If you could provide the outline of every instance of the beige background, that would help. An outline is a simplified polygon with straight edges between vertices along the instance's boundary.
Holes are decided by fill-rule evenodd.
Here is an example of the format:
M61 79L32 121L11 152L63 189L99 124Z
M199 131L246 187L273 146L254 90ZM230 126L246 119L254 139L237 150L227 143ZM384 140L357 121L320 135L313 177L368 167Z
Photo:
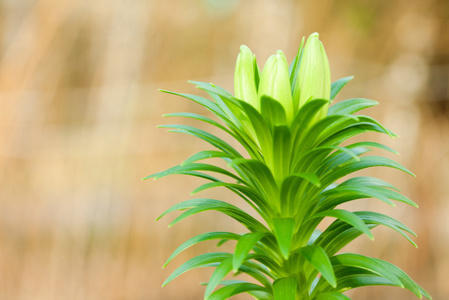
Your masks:
M188 220L170 229L166 228L173 215L155 223L154 219L172 204L189 198L189 192L203 181L176 176L158 181L139 181L145 176L176 164L207 145L187 136L169 134L155 126L173 121L161 118L162 113L181 111L204 112L186 100L157 92L156 88L199 93L185 82L190 79L213 82L232 91L234 64L241 44L246 44L256 53L261 67L268 56L282 48L289 59L293 59L301 37L318 30L329 56L333 80L350 75L356 77L337 99L364 97L378 100L380 105L366 112L400 135L400 139L372 137L397 149L402 154L395 158L417 174L417 179L383 168L368 172L395 184L420 205L419 209L399 205L393 209L375 200L364 200L351 208L388 212L418 232L418 250L392 231L378 228L375 243L363 237L348 248L353 251L389 260L404 269L437 299L449 299L449 198L449 3L445 0L408 1L262 0L167 0L0 0L0 299L14 300L67 299L143 300L202 299L203 288L197 283L207 280L211 270L195 271L181 277L161 290L160 284L177 265L196 254L216 249L212 242L192 248L162 271L161 264L184 239L208 230L243 230L228 219L210 212ZM355 299L413 299L413 294L400 289L376 287L357 290L348 294ZM217 190L202 195L238 201L227 193Z

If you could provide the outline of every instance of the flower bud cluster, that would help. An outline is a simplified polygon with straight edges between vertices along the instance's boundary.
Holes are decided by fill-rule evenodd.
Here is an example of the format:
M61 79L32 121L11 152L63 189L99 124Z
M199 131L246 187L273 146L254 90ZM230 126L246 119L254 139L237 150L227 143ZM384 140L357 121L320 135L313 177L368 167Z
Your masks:
M283 52L279 50L267 60L259 78L259 70L256 62L256 58L249 48L245 46L241 46L235 69L235 97L247 102L260 111L260 98L263 96L268 96L278 101L284 107L287 123L291 122L299 109L305 104L312 99L320 98L329 99L331 87L330 69L328 59L326 53L317 33L313 33L309 37L303 48L298 53L297 61L299 62L296 66L289 71L287 60ZM327 115L328 105L325 105L321 110L317 118L322 119Z

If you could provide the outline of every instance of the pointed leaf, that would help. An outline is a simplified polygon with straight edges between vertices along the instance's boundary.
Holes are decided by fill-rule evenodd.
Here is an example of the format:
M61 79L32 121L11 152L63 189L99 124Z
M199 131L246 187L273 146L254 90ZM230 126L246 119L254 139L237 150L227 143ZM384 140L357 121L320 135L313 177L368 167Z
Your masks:
M361 231L349 224L343 221L335 220L318 238L314 244L319 245L325 250L329 257L334 255L344 247L361 235L363 234ZM367 227L371 229L377 226L369 223Z
M334 266L340 265L354 267L364 269L379 275L380 276L387 279L392 282L396 285L400 287L405 287L401 281L396 274L394 274L393 270L398 268L393 265L388 265L382 260L369 257L357 254L348 253L344 253L335 256L331 258L331 261Z
M345 77L340 79L336 81L331 84L331 93L330 98L332 101L335 97L340 91L348 82L354 78L354 76L348 76L350 77Z
M219 289L209 296L208 300L218 300L227 299L235 295L243 293L254 292L263 292L257 299L270 299L266 288L252 283L246 282L234 282ZM261 297L265 296L265 298Z
M353 226L359 230L364 233L372 240L374 239L374 238L368 227L366 225L357 215L351 212L345 210L337 209L331 209L333 210L328 210L317 213L316 213L312 216L309 218L326 217L333 217L343 221Z
M200 96L182 93L173 92L164 90L158 90L165 93L166 93L175 95L183 97L193 101L201 105L206 108L212 112L221 119L225 120L228 119L222 110L217 104L210 100Z
M287 121L286 113L284 108L281 103L269 96L263 95L262 95L260 99L261 110L261 114L269 120L272 125L286 125Z
M378 102L373 100L361 98L357 98L353 99L350 99L339 102L329 107L329 110L328 115L339 114L352 114L366 108L374 106L378 104Z
M364 142L360 142L349 145L348 148L363 147L372 147L382 149L390 152L395 154L399 154L397 151L385 145L379 143L366 141Z
M291 153L291 134L289 128L286 126L275 126L273 133L273 162L272 169L277 182L281 182L284 177L290 173Z
M197 256L189 260L176 269L165 281L162 286L164 286L180 275L190 270L198 268L212 266L211 264L215 263L219 263L226 259L231 257L232 255L228 253L216 252L208 253Z
M201 151L191 156L183 162L182 161L181 166L187 165L187 164L199 161L200 160L212 158L224 158L231 159L236 157L230 155L230 154L221 151L207 150L205 151Z
M250 251L251 251L256 244L258 242L265 236L269 233L263 232L256 232L254 233L249 233L244 235L240 237L237 243L232 263L232 269L235 274L238 270Z
M297 211L301 204L301 199L306 195L302 192L306 189L311 190L314 188L310 186L309 183L313 184L314 187L320 187L320 183L318 178L315 174L303 172L304 173L297 173L286 176L281 185L280 199L282 199L281 204L281 211L283 216L289 217L293 217L297 215Z
M172 132L176 132L189 134L201 139L207 142L213 146L233 156L242 157L239 152L238 152L226 142L214 135L205 131L191 126L185 125L173 124L168 125L161 125L157 127L164 128L175 128L169 131Z
M314 245L309 245L311 246L306 246L299 249L299 253L301 253L307 261L309 261L322 275L329 283L331 286L336 287L336 280L333 269L332 265L326 253L320 246Z
M373 177L364 176L361 176L357 177L351 178L340 184L339 186L367 186L374 187L372 186L381 187L392 189L399 191L399 189L387 182L377 178Z
M180 253L190 247L196 244L204 241L216 239L237 240L241 237L239 234L228 232L207 232L209 233L204 233L191 238L179 246L171 255L167 260L163 266L163 268L175 257Z
M174 113L164 114L163 117L183 117L190 118L208 123L216 127L221 129L231 135L234 135L228 129L219 123L211 119L201 115L193 113L183 112L177 112L179 113Z
M302 54L305 40L305 37L303 37L299 46L297 54L295 57L294 61L290 64L289 68L290 80L292 91L292 95L295 88L295 86L297 81L297 77L300 65L301 65ZM294 103L294 110L297 111L298 107L298 103Z
M206 288L204 299L207 300L212 293L215 289L220 283L223 279L232 269L232 257L228 257L219 264L211 276Z
M320 294L314 298L312 299L315 300L351 300L350 298L343 294L336 292L328 292Z
M229 164L229 166L234 168L237 167L244 171L253 188L257 190L261 195L265 195L266 199L271 202L273 209L279 210L278 195L278 188L276 182L270 169L263 162L255 160L245 159L238 158L233 160Z
M393 218L388 216L384 214L374 212L366 211L359 211L354 213L361 218L366 224L374 224L383 225L388 227L396 231L406 238L409 242L417 248L418 247L405 232L407 232L415 236L417 235L412 230L402 223Z
M390 159L385 157L375 156L366 156L360 158L360 161L356 161L336 167L327 173L322 177L322 184L326 185L330 184L343 177L352 173L366 168L375 167L388 167L400 170L413 176L415 175L410 171L400 164Z
M297 282L295 278L293 277L284 277L286 278L281 278L274 281L273 286L274 300L295 300L295 298L297 287Z
M273 220L274 232L282 255L284 259L288 259L290 252L290 247L292 242L294 231L295 222L293 218L274 218Z
M167 214L174 211L179 210L184 210L189 209L174 220L169 226L172 226L183 219L191 215L204 211L211 210L215 210L223 213L233 218L252 231L258 231L267 232L268 230L264 225L248 214L235 206L225 202L217 200L204 198L198 198L184 201L176 204L167 210L160 216L156 219L158 220Z
M168 169L164 171L156 173L146 177L145 179L153 178L158 179L171 175L178 174L184 174L191 171L203 171L212 172L227 176L240 182L245 182L241 178L234 174L224 169L214 165L201 163L190 163L176 166Z
M307 103L300 108L296 114L294 118L291 126L292 136L299 139L302 133L306 131L309 126L314 123L312 121L322 108L330 103L330 100L326 99L314 99L307 101Z

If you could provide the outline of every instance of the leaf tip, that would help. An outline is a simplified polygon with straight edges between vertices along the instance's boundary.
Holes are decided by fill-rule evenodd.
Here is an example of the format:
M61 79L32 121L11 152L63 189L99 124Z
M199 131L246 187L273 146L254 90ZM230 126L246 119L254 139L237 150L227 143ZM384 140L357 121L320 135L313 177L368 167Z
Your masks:
M335 278L333 278L332 277L331 282L329 282L332 287L335 288L337 287L337 283Z
M164 282L161 286L161 287L165 287L169 282L168 279L165 281Z
M147 176L141 179L143 181L153 178L151 179L155 180L158 178L156 176L150 175L148 176Z

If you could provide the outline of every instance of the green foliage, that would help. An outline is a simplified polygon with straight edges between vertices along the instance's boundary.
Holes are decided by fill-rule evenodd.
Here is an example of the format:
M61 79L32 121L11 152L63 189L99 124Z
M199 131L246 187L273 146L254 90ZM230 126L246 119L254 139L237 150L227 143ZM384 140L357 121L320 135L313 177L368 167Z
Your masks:
M352 175L358 170L375 167L387 167L414 175L395 161L379 156L367 155L372 147L396 153L385 145L368 141L351 143L350 139L366 132L376 132L393 136L395 135L371 117L353 114L377 104L374 100L359 98L344 100L327 108L336 95L353 77L347 77L334 82L326 93L326 83L316 85L319 96L313 96L314 87L307 87L305 83L321 78L313 68L315 64L328 75L326 68L327 57L318 63L310 62L302 72L304 40L289 70L289 75L276 78L276 74L265 71L260 82L266 85L264 89L272 89L269 95L262 94L259 88L259 71L255 58L247 47L243 47L236 69L236 94L251 99L238 99L220 87L202 82L193 82L201 89L207 92L213 100L193 95L167 92L191 100L212 112L220 122L192 113L174 113L165 116L192 118L217 128L240 144L247 153L241 153L221 138L202 129L178 124L161 126L175 132L188 134L207 142L212 148L194 154L179 165L147 177L156 179L177 173L204 178L206 183L195 189L195 193L211 188L224 188L230 190L251 206L254 211L247 212L222 200L199 198L183 201L168 209L159 218L177 210L182 213L172 221L171 226L188 217L204 211L214 210L227 215L247 228L248 232L240 234L228 232L207 232L191 238L178 247L168 259L164 266L185 249L207 240L217 240L220 244L229 240L236 241L234 253L213 252L200 255L189 260L176 269L163 284L166 285L181 274L196 268L211 267L216 268L206 286L205 299L227 299L237 294L246 293L257 299L292 300L350 299L342 292L359 287L373 285L389 285L408 289L418 297L431 297L399 268L385 261L356 254L339 254L340 250L353 240L363 234L373 240L372 228L381 225L391 228L415 245L409 235L416 235L407 226L390 217L376 212L362 211L352 212L337 208L341 204L366 198L375 198L395 207L396 201L416 206L414 202L400 194L394 186L377 178ZM317 60L325 54L316 34L311 37L318 52L307 56ZM286 71L283 54L278 52L275 62L271 63L271 69ZM300 97L301 88L312 96L304 103L284 103ZM249 275L254 281L226 280L228 274L238 275L242 273ZM335 218L334 222L321 233L317 228L324 218ZM206 162L209 158L222 159L227 165L226 169ZM282 84L269 86L268 79ZM284 99L275 99L276 95L281 95ZM313 78L301 78L310 74ZM259 222L253 214L260 216ZM281 85L283 90L276 90Z

